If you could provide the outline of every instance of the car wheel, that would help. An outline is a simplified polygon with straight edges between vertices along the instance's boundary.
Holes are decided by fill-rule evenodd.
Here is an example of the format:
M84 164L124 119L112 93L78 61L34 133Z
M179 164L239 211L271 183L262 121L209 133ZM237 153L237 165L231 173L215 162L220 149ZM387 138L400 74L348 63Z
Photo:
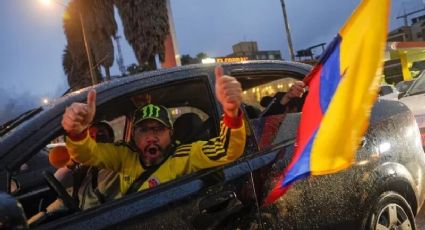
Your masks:
M370 212L367 224L368 228L366 229L383 230L389 230L398 229L407 230L416 229L416 227L413 213L410 206L406 200L400 195L394 192L386 192L381 195L373 206Z

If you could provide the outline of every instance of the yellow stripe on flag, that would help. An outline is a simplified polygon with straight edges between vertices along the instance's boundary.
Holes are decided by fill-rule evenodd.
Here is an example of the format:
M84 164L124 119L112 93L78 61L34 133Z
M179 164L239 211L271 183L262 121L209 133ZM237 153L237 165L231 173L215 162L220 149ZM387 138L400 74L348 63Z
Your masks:
M387 34L390 4L390 0L363 0L340 32L342 39L340 49L340 69L342 78L319 128L315 141L312 147L310 166L312 175L322 175L336 172L347 168L354 162L357 149L361 139L367 130L371 109L376 99L380 80L379 73L382 69L383 58Z

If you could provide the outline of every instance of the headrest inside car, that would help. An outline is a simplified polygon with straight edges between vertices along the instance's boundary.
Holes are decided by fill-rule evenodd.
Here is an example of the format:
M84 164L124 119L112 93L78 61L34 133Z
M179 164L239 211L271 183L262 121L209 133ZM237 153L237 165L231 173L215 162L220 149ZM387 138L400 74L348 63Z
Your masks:
M209 140L209 135L208 130L204 127L203 122L197 114L193 113L185 113L176 119L174 123L174 138L184 144L190 143L199 140Z

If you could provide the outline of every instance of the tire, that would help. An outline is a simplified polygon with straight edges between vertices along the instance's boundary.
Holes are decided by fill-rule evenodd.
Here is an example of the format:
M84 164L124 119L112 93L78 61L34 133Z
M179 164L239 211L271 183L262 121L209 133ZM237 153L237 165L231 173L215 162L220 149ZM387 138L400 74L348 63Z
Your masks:
M411 208L409 204L402 196L395 192L389 191L381 194L373 205L369 213L367 224L365 229L378 230L407 229L416 230L416 226L414 216Z

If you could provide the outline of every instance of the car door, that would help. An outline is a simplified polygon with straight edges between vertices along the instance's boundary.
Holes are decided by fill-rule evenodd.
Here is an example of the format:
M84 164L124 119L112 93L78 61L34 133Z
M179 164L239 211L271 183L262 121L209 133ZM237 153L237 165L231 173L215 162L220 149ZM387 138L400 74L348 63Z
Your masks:
M114 229L214 229L226 229L258 227L260 223L257 216L258 211L254 194L249 166L246 162L236 162L236 163L223 168L209 170L192 175L150 190L128 196L104 205L96 209L81 212L69 217L41 226L42 229L99 229L103 228Z
M258 208L255 196L250 168L246 160L241 159L227 165L216 168L202 170L191 175L187 175L154 188L134 194L125 197L105 204L95 209L87 210L42 226L42 228L53 229L60 227L62 229L71 229L88 228L92 229L107 228L131 229L135 228L160 229L196 229L227 228L231 229L238 228L258 228L260 224L258 213ZM168 100L168 106L182 94L194 91L193 89L183 88L197 82L196 92L201 92L211 106L209 113L212 123L210 129L212 134L218 135L220 107L219 109L214 97L211 77L214 77L212 68L184 72L179 72L162 80L160 75L155 80L155 84L144 84L156 89L158 93L155 98L163 97L170 98L163 94L179 89L181 93ZM161 91L161 87L176 85L173 90L168 89ZM205 85L203 89L198 85L199 81ZM109 107L107 103L99 106L103 108ZM187 95L192 99L200 95ZM246 145L252 145L252 140ZM246 153L252 150L247 148ZM137 85L143 85L140 81Z
M272 229L291 228L290 223L287 225L283 224L278 215L281 210L285 210L290 215L291 211L289 208L272 206L268 207L263 206L266 198L275 185L279 183L279 179L281 174L288 165L294 152L294 144L301 114L300 112L302 101L288 105L285 113L280 114L263 116L264 112L269 105L266 101L272 101L283 93L287 92L294 81L302 79L309 69L296 69L277 65L268 69L256 70L252 70L246 73L235 71L244 88L243 97L244 106L249 117L248 122L253 132L258 149L248 160L248 164L252 171L258 204L260 208L260 215L263 229Z

